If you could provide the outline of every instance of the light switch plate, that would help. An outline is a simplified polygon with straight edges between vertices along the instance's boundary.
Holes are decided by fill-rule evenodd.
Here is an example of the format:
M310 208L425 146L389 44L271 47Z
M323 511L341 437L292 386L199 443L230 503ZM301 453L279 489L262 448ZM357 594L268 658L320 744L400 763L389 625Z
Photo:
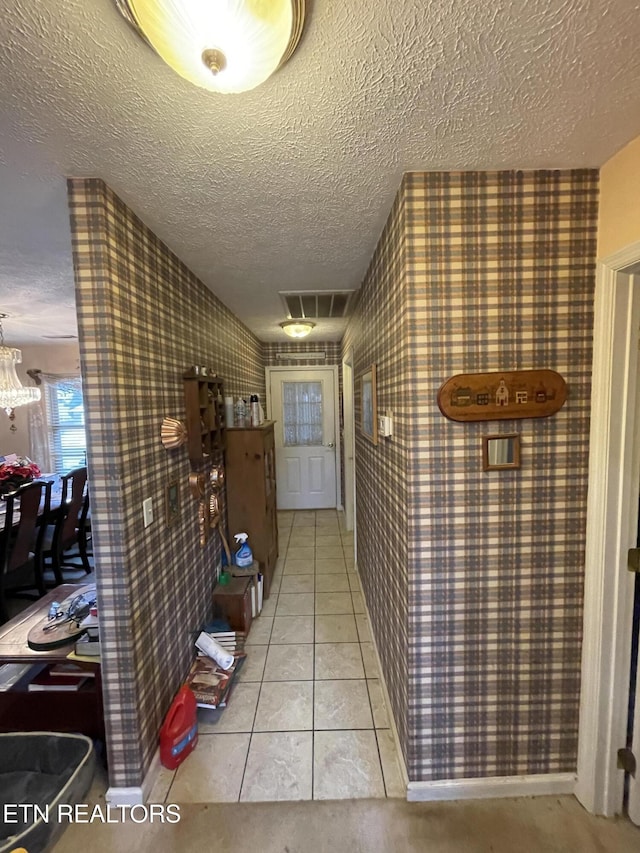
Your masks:
M393 432L393 422L392 417L388 416L379 416L379 426L378 430L379 434L384 437L388 437L392 436Z
M148 498L143 501L143 511L144 527L148 527L153 521L153 503L152 498Z

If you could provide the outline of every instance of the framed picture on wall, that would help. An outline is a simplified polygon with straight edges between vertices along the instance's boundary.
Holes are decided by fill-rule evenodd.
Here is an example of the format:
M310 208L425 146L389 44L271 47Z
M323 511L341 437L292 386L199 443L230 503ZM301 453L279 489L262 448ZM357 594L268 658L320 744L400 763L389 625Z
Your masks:
M180 498L178 480L173 480L166 485L165 490L165 522L167 527L171 527L176 523L180 516Z
M372 364L360 377L360 428L362 434L376 446L378 441L377 428L377 406L376 383L376 365Z

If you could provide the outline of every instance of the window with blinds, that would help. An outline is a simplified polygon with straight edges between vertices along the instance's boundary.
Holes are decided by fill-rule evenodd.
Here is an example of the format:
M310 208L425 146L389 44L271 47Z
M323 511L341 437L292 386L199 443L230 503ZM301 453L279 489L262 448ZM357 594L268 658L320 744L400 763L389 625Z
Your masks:
M83 396L81 378L58 379L46 385L46 400L50 450L53 469L54 473L65 473L75 468L86 464L86 443Z

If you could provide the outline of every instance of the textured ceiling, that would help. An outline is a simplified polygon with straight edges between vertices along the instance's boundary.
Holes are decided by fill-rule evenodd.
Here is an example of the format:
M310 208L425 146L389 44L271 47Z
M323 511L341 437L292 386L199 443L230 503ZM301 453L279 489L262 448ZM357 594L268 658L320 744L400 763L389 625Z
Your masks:
M508 0L479 3L475 0L352 0L348 3L314 0L303 38L292 60L260 88L242 95L220 96L196 88L177 76L135 36L109 0L0 0L0 310L15 315L4 323L8 342L32 339L46 316L48 332L68 333L73 290L63 176L101 176L262 340L285 340L276 323L284 318L278 290L358 288L405 170L599 166L640 132L640 3L623 0ZM319 323L309 341L340 338L341 326Z

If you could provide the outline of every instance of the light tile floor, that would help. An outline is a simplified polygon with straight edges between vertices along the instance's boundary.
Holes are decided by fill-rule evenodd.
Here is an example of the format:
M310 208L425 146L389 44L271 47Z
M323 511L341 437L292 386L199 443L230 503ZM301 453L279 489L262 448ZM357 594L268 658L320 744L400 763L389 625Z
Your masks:
M378 669L353 556L353 535L344 529L341 513L331 510L278 513L280 555L269 598L259 618L253 621L247 644L247 658L226 710L216 719L201 710L199 720L199 744L193 755L175 771L161 770L149 802L216 802L405 797Z

